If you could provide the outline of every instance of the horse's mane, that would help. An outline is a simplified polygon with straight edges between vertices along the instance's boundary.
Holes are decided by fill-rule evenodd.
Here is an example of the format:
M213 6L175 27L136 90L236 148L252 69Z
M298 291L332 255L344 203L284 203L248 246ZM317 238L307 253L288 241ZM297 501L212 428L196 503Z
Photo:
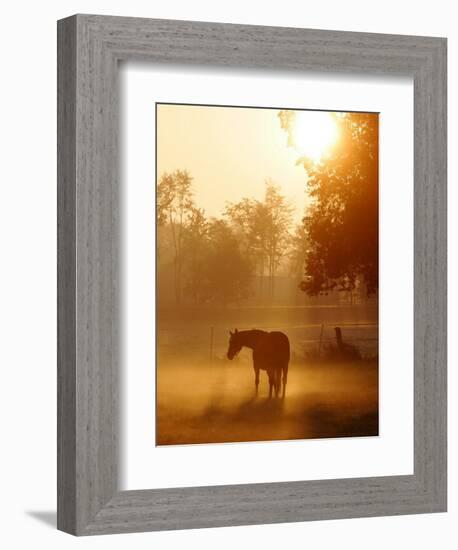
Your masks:
M244 343L241 345L245 345L249 347L253 347L259 338L269 333L259 329L252 329L250 330L241 330L233 335L239 339L238 341Z
M253 334L260 335L268 334L268 332L260 329L253 329L244 331L242 331L246 333L249 332Z

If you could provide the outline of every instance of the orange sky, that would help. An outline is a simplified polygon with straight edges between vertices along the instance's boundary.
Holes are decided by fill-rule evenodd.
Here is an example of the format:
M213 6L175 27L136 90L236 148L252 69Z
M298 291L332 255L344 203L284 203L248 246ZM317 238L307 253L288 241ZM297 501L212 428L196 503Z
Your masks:
M259 199L263 197L265 180L269 178L281 186L282 192L296 209L295 216L297 221L301 220L306 198L305 190L306 176L303 167L294 165L299 155L297 151L287 146L287 133L281 129L276 109L236 108L157 104L157 175L179 169L187 169L193 178L196 203L210 216L219 216L224 209L227 201L236 202L246 197Z

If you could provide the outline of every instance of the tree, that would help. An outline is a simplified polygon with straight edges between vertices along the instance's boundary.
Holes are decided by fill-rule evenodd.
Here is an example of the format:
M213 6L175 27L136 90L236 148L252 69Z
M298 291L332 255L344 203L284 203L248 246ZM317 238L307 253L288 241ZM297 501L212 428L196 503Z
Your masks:
M177 170L172 173L164 173L161 177L157 187L157 222L159 226L167 225L169 230L172 243L175 299L177 304L181 303L182 282L184 255L184 243L185 227L188 222L194 207L192 187L192 178L186 170Z
M184 238L184 244L186 263L186 278L185 289L186 293L195 303L199 303L205 300L203 289L203 282L206 277L206 258L210 225L203 210L198 208L193 207L190 212Z
M305 157L299 159L307 174L307 190L313 200L304 217L303 224L308 240L308 244L305 256L305 277L300 286L309 295L325 294L333 289L353 291L359 283L364 283L368 294L376 292L378 288L378 116L373 114L357 113L334 114L339 130L339 140L326 157L317 162ZM288 132L290 142L294 116L294 111L281 111L279 115L281 127Z
M291 226L293 209L288 203L286 199L279 191L279 186L268 179L265 184L265 193L263 201L245 198L238 203L232 203L227 206L224 215L238 232L246 250L252 257L256 266L256 270L260 277L260 289L262 294L263 288L262 284L267 271L269 297L273 297L275 276L282 257L285 255L290 237L289 231Z
M265 196L260 218L261 227L264 226L265 240L265 248L267 259L267 265L269 281L269 288L270 296L273 297L274 293L274 284L276 272L282 258L287 251L291 239L290 230L292 219L293 208L289 205L286 199L279 191L279 186L270 180L266 182Z
M244 198L237 203L229 203L224 211L223 216L227 220L240 243L241 249L246 256L251 258L251 261L254 267L254 271L259 277L260 292L262 295L266 256L265 235L263 225L260 221L264 211L262 203L254 199Z
M239 240L225 220L213 219L205 221L198 213L193 222L194 230L188 232L190 239L185 241L193 248L188 250L189 256L193 259L187 265L188 282L186 288L194 301L201 304L208 303L226 305L247 297L250 291L252 271L252 265L249 259L243 254Z
M291 276L297 279L303 279L305 268L305 259L307 254L309 243L308 235L303 223L299 223L295 228L294 232L291 237L289 252L288 256L290 261L289 266Z

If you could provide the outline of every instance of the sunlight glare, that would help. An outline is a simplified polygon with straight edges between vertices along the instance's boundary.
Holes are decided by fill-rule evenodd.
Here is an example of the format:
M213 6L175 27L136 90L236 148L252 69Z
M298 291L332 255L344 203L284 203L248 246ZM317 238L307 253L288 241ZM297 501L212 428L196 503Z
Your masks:
M334 118L331 113L319 111L301 111L296 113L294 128L294 140L295 148L302 154L315 162L319 162L328 149L334 144L338 136L338 129Z

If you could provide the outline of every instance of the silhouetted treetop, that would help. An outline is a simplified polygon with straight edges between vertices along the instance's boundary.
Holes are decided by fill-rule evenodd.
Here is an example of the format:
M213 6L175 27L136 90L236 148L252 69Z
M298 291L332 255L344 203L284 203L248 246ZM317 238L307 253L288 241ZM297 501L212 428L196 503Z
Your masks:
M263 200L245 198L237 203L229 203L226 208L224 216L239 234L245 249L249 252L255 263L257 272L260 278L261 285L266 272L269 286L268 291L272 298L274 291L274 280L277 269L282 258L286 254L290 239L290 229L292 222L292 214L294 209L280 192L280 187L269 178L265 183L265 192Z
M156 200L157 222L159 226L168 225L170 238L173 251L173 272L174 278L175 300L178 305L181 301L182 283L184 259L184 239L186 227L195 209L193 199L192 182L192 178L186 170L177 170L172 173L163 173L157 185L157 195Z
M300 288L310 295L324 294L331 290L353 290L359 282L365 283L368 295L378 290L378 115L365 113L334 113L338 130L338 140L325 156L318 161L302 156L296 162L304 167L307 177L306 188L313 200L302 221L308 240L305 257L305 276ZM281 126L288 134L288 142L292 143L293 122L296 115L295 111L280 111L279 116Z

